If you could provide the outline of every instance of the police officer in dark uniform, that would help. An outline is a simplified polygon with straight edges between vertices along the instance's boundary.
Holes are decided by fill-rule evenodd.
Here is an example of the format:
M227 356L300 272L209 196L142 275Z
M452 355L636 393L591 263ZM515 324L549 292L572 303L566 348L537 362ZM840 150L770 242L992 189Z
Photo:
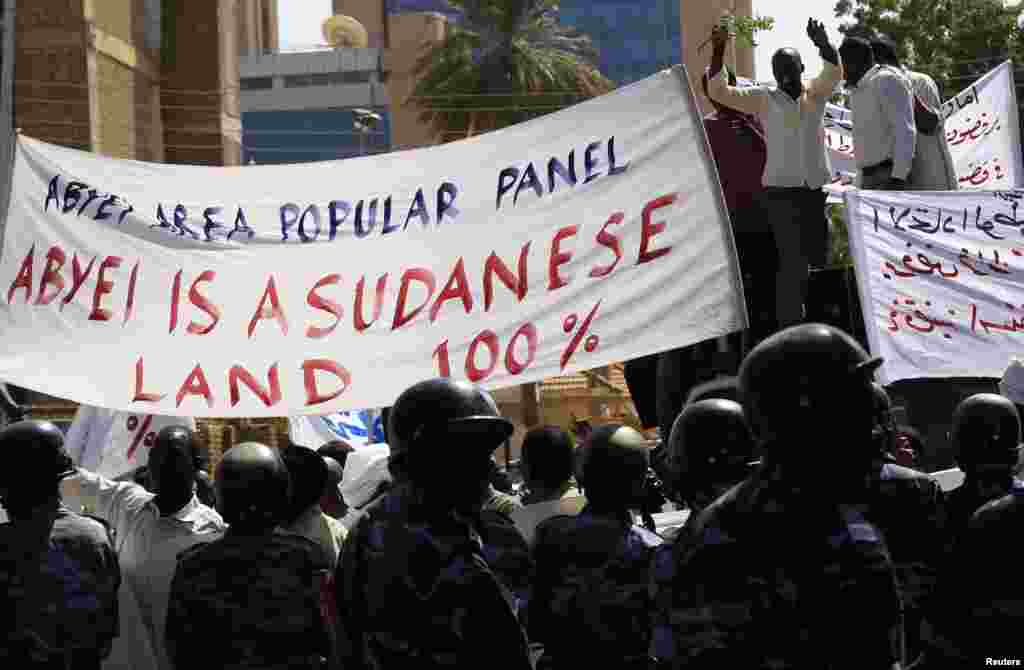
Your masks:
M688 405L676 420L669 439L668 458L671 486L679 500L686 504L693 514L697 514L726 491L746 478L756 457L756 446L739 402L723 399L707 399Z
M1024 617L1024 590L1020 576L1020 561L1017 538L1024 523L1024 483L1018 480L1013 482L1009 494L989 502L974 513L955 547L948 572L944 576L941 588L940 610L945 617L941 631L948 646L941 663L929 664L927 668L961 668L991 665L986 659L1005 660L1004 665L1019 663L1021 649L1020 624Z
M175 667L183 670L204 667L317 669L335 660L329 616L322 607L329 569L319 547L305 538L280 532L277 528L287 510L290 485L288 471L276 450L257 443L243 443L226 452L216 473L216 489L221 514L230 527L222 539L194 546L180 555L169 598L166 628L166 647Z
M659 551L654 563L655 628L652 634L652 653L667 666L678 668L801 668L828 669L892 668L900 659L900 600L893 568L882 533L866 518L867 481L875 454L872 447L873 411L871 376L882 360L871 358L851 337L827 325L807 324L786 329L757 345L740 367L740 383L744 412L764 454L763 463L752 475L703 510L684 531L670 552ZM828 449L828 461L822 462L821 449Z
M662 544L662 539L634 522L633 511L644 505L649 451L644 437L632 428L611 424L596 428L582 454L583 485L588 502L578 516L561 515L548 518L537 526L535 547L536 575L530 610L531 639L545 646L540 668L608 667L625 670L650 668L649 646L651 604L649 590L650 565L655 548Z
M64 446L62 432L50 422L21 421L0 431L0 451L8 455L8 466L0 471L0 501L12 521L0 526L0 668L98 670L119 629L117 595L121 580L111 528L100 520L71 512L62 504L58 483L75 472Z
M390 469L399 484L367 509L348 535L337 575L337 602L346 652L342 661L346 670L430 670L436 668L476 668L530 670L528 644L518 615L525 604L496 569L498 563L510 564L506 548L480 520L483 493L488 489L491 454L513 433L512 423L501 417L488 395L468 383L436 378L413 386L401 394L389 412ZM529 558L527 553L525 567L528 579Z
M1021 422L1014 404L1001 395L984 393L970 396L958 405L953 416L952 443L957 464L966 476L962 485L947 494L946 515L948 537L953 538L965 529L972 515L984 504L1009 493L1014 480L1013 473L1018 460L1021 435Z

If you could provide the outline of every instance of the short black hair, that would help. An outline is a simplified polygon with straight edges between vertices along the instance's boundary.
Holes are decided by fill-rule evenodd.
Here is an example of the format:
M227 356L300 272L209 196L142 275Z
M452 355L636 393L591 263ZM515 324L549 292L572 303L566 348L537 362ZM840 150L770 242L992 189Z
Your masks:
M292 445L285 449L281 455L290 476L292 484L292 493L287 518L288 522L294 521L301 513L320 500L326 487L328 476L328 471L321 455L309 448Z
M339 440L335 440L322 445L317 451L320 456L331 458L340 464L343 470L344 470L348 454L352 453L355 449L346 442Z
M552 488L563 484L572 478L574 469L574 453L572 441L567 432L556 426L545 426L530 430L525 437L521 447L522 459L526 466L531 480Z
M877 36L871 39L870 44L875 61L879 63L897 65L900 63L897 45L893 40L885 36Z
M870 41L863 38L854 36L846 36L840 46L839 52L858 56L870 62L874 60L874 55Z

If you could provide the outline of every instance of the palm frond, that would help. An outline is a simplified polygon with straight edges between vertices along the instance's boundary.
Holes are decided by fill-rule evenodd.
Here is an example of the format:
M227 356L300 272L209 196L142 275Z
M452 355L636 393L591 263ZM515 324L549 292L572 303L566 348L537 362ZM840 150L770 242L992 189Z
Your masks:
M414 67L419 80L407 103L419 107L421 121L431 124L438 133L449 138L462 132L484 132L535 118L613 89L615 85L595 68L598 54L588 36L558 24L558 6L556 0L449 0L449 4L461 12L461 24L452 27L444 41L425 50Z

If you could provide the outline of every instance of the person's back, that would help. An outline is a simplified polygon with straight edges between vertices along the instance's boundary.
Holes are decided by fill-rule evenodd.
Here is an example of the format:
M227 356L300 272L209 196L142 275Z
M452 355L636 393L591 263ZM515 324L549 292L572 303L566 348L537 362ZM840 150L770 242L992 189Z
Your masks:
M514 533L521 552L525 545L511 524L499 514L480 512L490 470L490 453L512 434L511 423L499 417L495 404L482 392L469 384L438 379L416 384L397 399L389 416L390 468L400 483L366 508L347 538L336 578L336 596L346 669L427 670L434 668L530 668L528 645L519 620L520 599L513 592L517 585L502 582L499 563L510 567L515 557L508 550L508 532ZM436 449L439 444L456 445L459 449ZM490 523L479 521L490 515Z
M277 452L261 444L245 443L228 450L218 468L216 484L222 513L230 528L222 539L190 548L179 557L169 596L165 636L166 651L175 668L182 670L193 667L318 669L325 659L335 659L330 615L321 606L327 587L329 567L320 547L308 539L274 529L287 510L290 484L288 471Z
M889 668L900 661L900 595L884 534L867 517L868 481L873 459L874 399L870 378L882 360L872 359L850 336L826 325L809 324L785 330L760 343L742 363L739 376L743 413L765 456L759 469L690 519L670 551L658 550L652 572L656 605L652 654L675 668ZM830 433L828 466L808 457L820 449L820 435Z
M891 562L881 533L850 505L823 506L813 499L803 499L775 481L770 470L761 470L707 508L689 524L673 549L676 570L672 590L666 596L673 603L671 636L677 668L731 667L772 668L889 668L900 656L891 632L898 629L899 597Z
M168 646L175 667L181 669L204 667L229 668L275 668L318 669L327 644L325 631L319 615L321 584L328 570L319 547L305 538L286 533L239 535L230 533L214 542L194 546L181 555L175 575L167 615Z
M578 516L555 516L537 526L534 554L537 569L529 616L531 639L544 645L543 666L558 669L593 663L619 668L645 668L649 666L650 611L649 574L653 552L663 541L656 535L634 524L630 510L643 503L648 456L644 436L629 428L614 424L597 428L583 453L583 481L590 503Z
M1006 659L1018 658L1020 650L1019 629L1024 612L1024 589L1019 578L1019 555L1009 547L1024 525L1024 483L1017 481L1010 494L986 504L974 513L956 549L951 562L953 569L941 605L949 612L951 625L946 631L954 645L960 661L973 663L985 658Z
M60 501L58 482L73 472L58 427L44 422L24 421L0 431L0 447L10 453L20 453L19 468L10 468L6 476L0 474L0 500L13 521L0 525L0 668L60 668L78 670L97 670L109 653L119 628L117 600L121 577L110 528L100 520L72 513ZM8 477L16 470L17 479Z

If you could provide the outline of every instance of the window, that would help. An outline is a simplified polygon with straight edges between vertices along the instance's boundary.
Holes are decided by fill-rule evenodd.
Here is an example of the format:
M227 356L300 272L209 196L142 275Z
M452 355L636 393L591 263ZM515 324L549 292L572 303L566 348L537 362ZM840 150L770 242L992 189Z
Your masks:
M240 80L240 87L242 91L251 90L265 90L273 88L273 77L256 77L254 78L244 78Z

